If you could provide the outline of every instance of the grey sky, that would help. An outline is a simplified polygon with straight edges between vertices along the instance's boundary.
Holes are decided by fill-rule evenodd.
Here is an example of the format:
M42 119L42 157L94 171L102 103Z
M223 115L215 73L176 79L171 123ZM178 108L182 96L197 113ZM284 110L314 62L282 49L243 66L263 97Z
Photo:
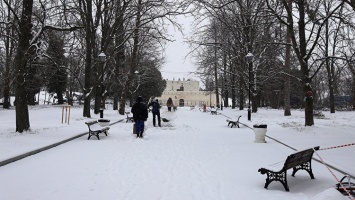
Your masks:
M170 35L174 35L174 42L169 42L166 49L165 53L166 61L162 69L162 75L164 79L174 80L173 79L178 80L176 79L191 78L195 80L198 78L189 72L195 72L196 68L191 57L192 56L187 56L190 50L188 44L184 43L185 40L183 35L177 30L176 30L170 25L168 29ZM191 34L191 30L190 25L192 21L192 18L181 16L178 17L179 23L183 23L183 31L186 37Z

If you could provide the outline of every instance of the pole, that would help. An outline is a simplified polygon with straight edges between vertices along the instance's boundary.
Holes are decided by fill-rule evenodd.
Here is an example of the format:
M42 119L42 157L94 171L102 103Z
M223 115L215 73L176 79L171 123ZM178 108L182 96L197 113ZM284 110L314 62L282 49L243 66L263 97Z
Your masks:
M103 81L104 71L104 67L106 60L106 56L104 52L102 52L98 55L101 66L101 76L100 80L101 82L99 88L100 88L99 95L101 95L100 98L98 98L100 101L100 110L103 110L105 106L103 105L105 105L104 100L104 87L103 83L104 79Z
M104 92L103 77L104 73L103 69L104 63L101 63L101 76L100 91L101 96L100 97L100 108L99 112L100 114L100 118L103 118L104 112Z
M222 74L222 82L221 95L221 110L223 110L223 102L224 88L223 89L224 85L224 79Z
M249 85L248 100L248 120L251 121L251 106L250 102L251 96L251 76L252 62L249 62L249 78L248 76L249 81Z
M103 86L103 75L104 75L103 71L104 63L102 63L101 66L101 87L100 85L101 89L101 99L100 97L101 101L101 108L103 109L104 108L103 101L103 93L104 95Z
M211 101L212 97L211 99L212 89L212 82L210 82L210 109L212 104L211 105L212 102Z

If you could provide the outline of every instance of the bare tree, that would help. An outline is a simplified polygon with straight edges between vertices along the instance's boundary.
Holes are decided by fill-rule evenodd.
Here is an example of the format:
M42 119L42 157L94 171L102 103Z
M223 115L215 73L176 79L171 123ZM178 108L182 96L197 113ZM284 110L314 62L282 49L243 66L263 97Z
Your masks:
M29 130L30 126L29 119L27 91L25 86L31 78L28 74L28 69L31 59L35 59L41 51L41 45L40 38L45 30L49 29L65 31L69 31L77 29L79 27L64 27L64 28L53 26L47 23L48 8L46 5L47 2L40 2L34 13L34 0L22 0L22 9L20 17L15 11L12 4L8 1L3 1L11 11L14 16L14 22L18 22L18 24L14 23L17 27L16 28L18 39L14 62L15 74L16 110L16 131L21 132ZM36 24L31 20L36 18ZM36 13L36 17L32 16ZM36 30L36 34L32 33Z
M303 88L305 99L305 125L310 126L314 125L313 112L313 98L312 79L318 71L318 69L313 70L314 74L311 74L311 70L309 62L315 50L323 28L324 28L327 20L339 9L343 6L343 2L338 3L329 13L326 17L317 18L316 6L321 2L317 1L310 3L308 1L302 0L294 2L297 6L293 7L297 9L297 10L292 9L286 0L282 0L281 4L275 3L271 4L269 0L267 0L267 4L270 11L273 15L279 19L281 23L285 25L289 28L290 32L293 49L297 57L301 67ZM286 13L286 17L284 17L279 11L284 9ZM294 13L298 14L297 18L299 22L295 23ZM307 22L313 22L308 28L307 26Z
M196 34L197 42L192 39L191 43L195 43L195 49L202 48L212 48L211 50L201 51L196 54L201 60L200 75L212 70L203 70L203 66L211 69L209 63L216 63L207 61L216 57L213 50L216 45L220 47L219 52L217 57L222 58L218 62L220 70L230 73L225 81L230 85L230 90L232 101L232 108L235 107L236 96L239 95L239 106L242 110L246 98L244 94L249 94L252 104L252 111L257 113L257 107L262 104L263 98L267 95L263 91L264 84L268 81L265 77L269 74L274 74L273 66L279 66L276 61L281 52L278 52L280 40L280 36L275 33L280 33L279 28L275 23L275 20L264 12L266 4L262 1L243 1L220 1L216 2L208 1L199 1L199 4L195 5L199 12L205 11L206 14L201 17L209 20L209 25L202 25L200 30ZM252 64L248 64L245 57L249 51L254 54L254 60ZM218 33L214 34L213 24L218 24ZM214 39L213 35L217 35L217 40ZM227 66L226 70L223 66ZM217 83L222 81L217 80Z
M6 6L4 2L1 2L1 11L3 19L0 20L4 23L1 23L1 27L0 27L2 31L1 38L4 44L4 53L1 55L4 55L3 60L3 78L2 76L3 83L2 88L3 86L3 95L4 97L3 108L7 109L10 108L10 92L12 87L13 79L10 77L13 77L13 71L14 73L12 62L13 62L16 44L16 37L15 27L12 21L14 21L14 16L11 11L10 7ZM15 7L15 2L7 2L10 4Z
M165 42L170 40L166 34L165 26L166 20L175 26L180 29L180 25L175 22L174 17L178 15L184 14L187 7L188 3L173 1L148 1L138 0L136 4L132 4L132 7L135 8L135 12L131 13L132 18L131 23L132 21L131 27L133 31L129 35L131 36L128 42L131 46L130 56L130 60L128 62L129 69L127 71L127 75L125 78L125 83L123 86L121 95L120 100L119 113L124 115L125 105L126 101L130 93L129 89L134 78L136 70L138 71L140 62L139 61L139 56L149 44L147 44L147 41L153 41L157 44L160 44L163 49L163 47Z

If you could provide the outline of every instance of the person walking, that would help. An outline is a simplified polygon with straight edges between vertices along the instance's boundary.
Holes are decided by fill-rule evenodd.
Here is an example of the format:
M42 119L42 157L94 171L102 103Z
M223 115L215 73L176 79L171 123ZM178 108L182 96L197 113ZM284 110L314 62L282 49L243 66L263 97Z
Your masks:
M131 111L133 115L134 122L135 122L137 138L143 138L144 126L144 122L147 120L148 116L148 110L146 104L145 105L142 101L142 97L140 96L138 96L136 102L132 107Z
M161 127L160 109L161 106L160 105L158 101L158 99L157 99L153 101L148 105L148 109L150 107L152 107L153 122L154 128L156 125L156 116L158 119L158 126Z
M175 106L173 104L172 98L171 100L170 96L169 99L168 98L167 103L168 111L171 112L171 107Z

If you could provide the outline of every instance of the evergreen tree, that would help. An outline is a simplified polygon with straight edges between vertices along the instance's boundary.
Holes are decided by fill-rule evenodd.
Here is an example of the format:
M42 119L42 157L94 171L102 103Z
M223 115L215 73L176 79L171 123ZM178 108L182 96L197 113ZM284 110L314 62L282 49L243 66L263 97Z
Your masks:
M48 62L46 63L47 67L47 72L46 77L48 77L47 82L47 89L49 93L53 92L57 94L58 104L63 104L63 94L66 90L67 86L67 69L65 66L65 61L66 59L64 55L64 41L60 36L60 32L49 31L48 38L49 39L48 44L47 54Z

